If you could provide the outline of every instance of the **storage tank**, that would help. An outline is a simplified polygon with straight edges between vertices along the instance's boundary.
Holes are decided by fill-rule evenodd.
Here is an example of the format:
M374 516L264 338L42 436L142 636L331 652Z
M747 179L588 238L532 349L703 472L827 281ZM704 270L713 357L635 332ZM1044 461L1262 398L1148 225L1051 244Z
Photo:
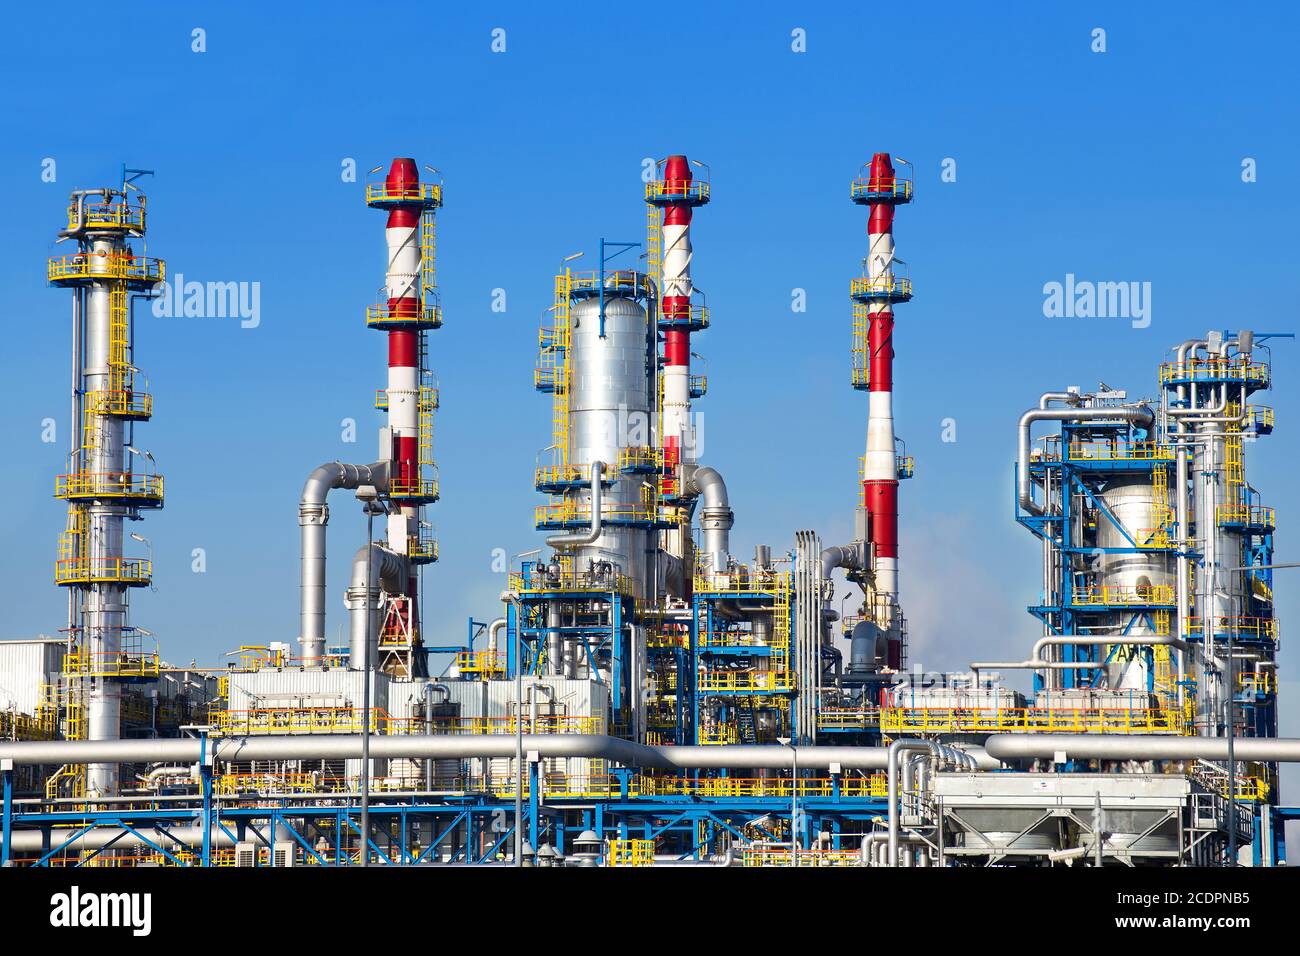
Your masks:
M1111 594L1123 600L1151 604L1160 593L1151 589L1158 588L1167 591L1171 605L1175 578L1169 552L1155 548L1134 550L1133 542L1142 543L1148 540L1163 518L1163 507L1157 504L1153 483L1148 476L1125 477L1111 481L1099 497L1116 522L1101 514L1097 521L1096 543L1100 549L1128 549L1114 553L1102 552L1097 582L1099 587L1112 589ZM1149 686L1146 659L1132 645L1115 649L1113 664L1107 668L1109 687L1143 691ZM1114 633L1134 637L1157 633L1138 612L1118 611L1115 615ZM1105 653L1110 658L1112 646L1106 646Z
M604 533L591 545L577 549L576 571L587 571L592 562L610 561L632 580L635 595L646 594L648 529L642 495L644 476L619 474L618 465L621 448L647 446L652 438L647 365L647 313L635 300L614 295L607 287L602 335L599 299L590 296L574 305L572 317L572 380L570 400L571 464L585 468L594 461L604 462L606 476L615 480L603 496ZM590 489L575 490L580 509L590 509ZM641 524L630 527L639 515Z

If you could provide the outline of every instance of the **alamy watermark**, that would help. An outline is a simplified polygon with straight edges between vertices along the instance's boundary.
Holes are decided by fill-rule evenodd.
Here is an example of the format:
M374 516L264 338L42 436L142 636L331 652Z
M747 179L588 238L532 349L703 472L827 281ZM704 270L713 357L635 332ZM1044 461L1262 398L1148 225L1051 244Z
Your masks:
M84 892L74 884L68 893L54 893L50 899L51 912L49 918L50 925L57 928L129 928L136 937L148 936L151 932L152 895L147 892L120 893Z
M1146 328L1151 324L1152 298L1152 284L1148 281L1102 281L1076 280L1074 273L1067 273L1064 282L1050 281L1043 285L1043 315L1049 318L1114 318L1129 319L1133 328Z
M218 318L239 318L241 328L257 328L260 324L260 282L186 281L182 273L177 272L173 279L156 285L152 308L155 317Z

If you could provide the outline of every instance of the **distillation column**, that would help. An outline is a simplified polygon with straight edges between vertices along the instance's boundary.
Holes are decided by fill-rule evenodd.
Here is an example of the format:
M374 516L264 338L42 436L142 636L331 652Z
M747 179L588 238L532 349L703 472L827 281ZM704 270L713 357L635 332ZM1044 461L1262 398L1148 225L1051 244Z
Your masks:
M152 463L152 457L132 446L134 423L152 417L152 395L137 387L131 295L148 292L165 277L163 262L136 254L129 242L145 234L145 197L125 180L121 189L74 191L68 211L68 228L60 232L60 241L75 240L79 252L49 260L49 282L74 290L73 383L74 432L69 473L58 476L55 495L68 501L69 513L56 564L56 583L71 588L69 607L69 653L65 666L67 698L65 735L74 739L111 740L121 737L121 681L156 674L157 655L144 655L128 618L128 589L151 583L151 561L124 557L124 520L139 520L141 509L162 506L162 479L145 464L140 474L134 470L137 455ZM117 764L89 764L84 789L92 796L113 795L120 784Z

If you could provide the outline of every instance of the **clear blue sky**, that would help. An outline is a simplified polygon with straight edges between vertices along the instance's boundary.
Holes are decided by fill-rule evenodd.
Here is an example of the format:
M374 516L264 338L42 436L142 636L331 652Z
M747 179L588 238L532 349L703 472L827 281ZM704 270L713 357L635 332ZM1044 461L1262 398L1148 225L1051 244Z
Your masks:
M168 506L139 526L155 546L157 592L136 595L133 614L178 662L297 635L297 497L307 471L325 459L371 460L379 418L368 403L384 378L384 341L361 318L384 278L383 216L364 207L360 186L340 181L345 157L364 169L407 154L446 173L438 268L447 325L431 338L443 399L435 436L445 499L432 508L445 558L426 575L432 640L460 640L466 616L493 617L503 577L491 570L492 549L533 549L531 468L549 433L549 400L531 390L537 326L558 260L605 238L642 239L641 159L681 151L712 165L715 201L696 215L694 272L715 320L694 344L708 359L704 458L726 474L734 498L738 554L763 541L785 549L797 528L816 528L828 542L849 536L867 401L849 388L849 283L865 250L865 212L848 202L847 183L874 150L889 150L916 165L916 202L897 214L897 253L910 263L917 296L897 311L897 427L917 459L917 477L902 487L903 584L915 659L934 669L1025 650L1035 630L1023 607L1037 598L1037 546L1010 518L1014 418L1044 389L1098 382L1149 395L1167 346L1211 327L1296 328L1296 12L1262 3L1240 16L1215 3L1146 10L1134 4L903 4L876 18L862 5L685 6L671 21L614 4L439 10L420 4L139 4L116 7L25 4L9 13L0 60L0 184L7 203L0 237L4 394L0 573L10 589L0 637L56 631L65 611L51 571L64 508L50 496L66 445L40 442L42 418L67 426L69 296L46 287L43 270L71 188L113 184L121 162L150 168L150 250L191 279L261 283L261 327L243 330L233 319L158 319L141 310L138 357L156 395L156 416L136 434L167 476ZM1248 452L1251 477L1280 515L1279 558L1297 557L1290 543L1300 490L1293 480L1300 346L1276 348L1278 432ZM1143 330L1121 319L1045 319L1042 285L1065 277L1152 283L1152 324ZM361 518L341 496L331 525L330 635L338 633L347 560L365 532ZM1294 589L1280 586L1281 616L1296 621ZM339 440L343 418L359 420L357 445ZM207 573L190 572L191 549L206 549ZM793 288L807 290L808 312L790 312ZM958 442L939 441L946 417L957 419ZM1256 159L1258 182L1242 183L1241 162ZM57 160L57 183L41 182L44 158ZM957 182L940 182L943 159L956 160ZM205 29L207 53L191 52L193 28ZM489 310L495 288L507 290L507 312ZM492 29L505 29L506 53L492 53ZM806 53L791 51L793 29L806 30ZM1106 53L1091 52L1096 27L1106 29Z

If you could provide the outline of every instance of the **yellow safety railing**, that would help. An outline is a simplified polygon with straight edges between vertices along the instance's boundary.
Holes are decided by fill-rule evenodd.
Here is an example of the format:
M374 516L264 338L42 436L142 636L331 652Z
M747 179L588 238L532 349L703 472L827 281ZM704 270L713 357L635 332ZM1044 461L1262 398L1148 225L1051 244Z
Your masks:
M697 688L701 693L714 692L766 692L792 689L794 685L794 674L787 670L776 670L736 669L734 670L702 670L697 677Z
M47 273L50 282L96 279L113 280L128 280L138 282L161 282L165 280L166 268L163 261L156 258L123 253L84 252L50 258Z
M1160 372L1161 382L1229 379L1249 382L1266 383L1269 377L1269 365L1262 363L1256 363L1243 359L1195 359L1184 363L1165 363L1161 365Z
M765 846L763 847L747 847L742 850L741 861L743 867L789 867L793 865L800 868L809 867L856 867L864 865L860 851L802 848L793 854L791 847Z
M646 274L632 270L616 270L603 273L603 282L606 293L644 295L651 293L650 278ZM597 293L602 285L602 275L598 270L576 273L571 273L571 292L584 293Z
M163 478L159 475L124 473L82 473L60 475L56 477L55 498L125 498L155 500L163 498Z
M224 710L218 713L213 732L224 735L360 733L363 723L361 709L320 707L316 708L270 708L238 711ZM380 708L373 708L370 717L370 729L372 733L387 733L390 722L387 712Z
M607 866L641 867L653 865L655 845L655 840L627 839L629 840L611 840L606 858Z
M536 468L534 484L539 487L544 486L558 486L568 484L576 485L589 481L589 468L580 465L564 464L553 464Z
M881 715L878 707L847 708L832 708L822 707L818 713L818 726L822 729L877 729Z
M425 182L404 184L400 187L390 186L386 181L366 184L365 198L367 203L416 202L442 204L442 187L441 183Z
M664 462L663 452L661 448L650 446L629 446L620 449L617 466L620 471L656 471L662 469Z
M1119 709L1019 708L911 708L882 706L880 717L881 733L892 735L903 733L991 733L1014 732L1069 733L1113 733L1120 734L1150 733L1187 734L1193 729L1185 711L1175 708Z
M440 488L438 479L422 477L403 478L397 477L390 478L388 490L390 497L395 499L412 498L437 499L440 495Z
M222 710L214 716L215 732L228 735L267 734L360 733L363 724L362 709L346 707L305 707L301 708L264 708L245 710ZM372 708L369 722L372 733L387 735L423 734L488 735L511 734L516 733L516 721L513 716L464 718L437 717L430 721L415 717L392 717L385 708ZM535 720L525 713L523 724L524 733L596 734L605 732L603 717L594 716L553 715L539 714Z
M688 796L725 798L772 797L788 797L796 794L801 797L830 797L838 791L831 777L800 777L794 787L789 777L760 778L756 777L705 777L694 779L683 777L662 777L639 775L632 780L636 794L642 796ZM885 773L876 773L869 776L844 775L839 781L838 794L847 797L874 797L887 795L887 779Z
M155 677L160 674L160 658L156 652L139 654L123 653L91 653L80 648L65 654L63 668L66 674L82 677L101 677L138 678Z
M859 177L852 180L850 193L853 200L870 197L874 195L891 196L897 201L909 201L912 196L913 183L910 179L895 177L885 178Z
M1219 505L1216 510L1217 521L1221 524L1245 524L1253 526L1272 528L1276 526L1275 521L1275 510L1271 507L1253 506L1245 504L1231 504L1227 505Z
M1257 429L1271 429L1275 424L1275 410L1269 406L1264 406L1248 405L1248 413L1252 426Z
M1274 693L1276 689L1276 676L1271 672L1243 672L1238 675L1239 686L1248 693L1260 695Z
M697 742L701 745L730 745L739 743L738 727L734 724L713 722L701 727L697 736Z
M1171 585L1094 585L1077 589L1073 595L1073 604L1078 605L1173 605L1175 601L1175 588Z
M1173 461L1174 451L1172 446L1154 442L1075 442L1068 445L1068 458L1076 460L1117 461Z
M706 180L692 179L688 181L682 180L655 180L645 183L645 198L647 202L658 201L683 196L691 200L703 202L708 200L710 196L710 183Z
M914 457L910 455L898 455L896 458L896 474L898 479L903 479L912 478L915 473L915 466Z
M461 675L479 674L487 677L498 676L505 673L506 661L504 653L486 651L467 651L459 652L456 657L456 665Z
M424 561L437 561L439 557L439 545L437 539L422 529L419 534L408 536L408 555L412 558Z
M643 493L639 502L602 501L601 514L603 521L614 521L653 522L659 517L654 493L648 487L643 489ZM590 504L569 498L535 507L535 523L539 525L563 523L572 524L589 524L591 519Z
M791 586L790 572L767 571L738 564L735 570L724 575L701 574L698 567L695 582L695 590L711 593L750 592L771 593L788 592Z
M135 586L148 584L152 570L152 562L144 559L75 557L56 559L55 580L57 584L84 583L118 583Z
M127 417L139 419L151 417L153 408L153 396L147 392L133 389L99 390L88 392L82 397L86 416L96 415L100 416ZM98 443L94 440L85 442L87 447L93 448ZM93 423L87 423L88 431Z
M81 206L79 215L78 204L75 200L68 205L68 230L75 229L79 224L84 228L94 230L118 230L143 232L145 228L145 197L141 194L135 202L128 200L117 202L86 202Z
M4 709L0 714L0 740L49 740L55 738L57 731L56 715L52 712L29 714Z
M910 279L904 276L886 275L872 277L866 276L857 277L851 280L850 295L856 297L891 295L895 296L908 297L912 296L912 284ZM901 266L897 259L894 266Z
M1225 634L1229 633L1258 638L1269 638L1276 639L1278 635L1278 621L1274 618L1247 616L1218 616L1212 619L1211 625L1213 634ZM1205 621L1200 617L1188 617L1184 632L1196 635L1203 633Z
M417 324L433 328L442 327L442 309L436 296L432 296L430 301L423 303L414 314L393 314L387 303L367 305L365 313L367 327L378 328L408 324Z
M598 576L586 571L578 571L570 567L562 567L558 576L543 575L535 572L528 579L520 572L512 572L508 578L510 589L520 594L559 591L581 591L586 592L632 594L632 580L623 574Z

